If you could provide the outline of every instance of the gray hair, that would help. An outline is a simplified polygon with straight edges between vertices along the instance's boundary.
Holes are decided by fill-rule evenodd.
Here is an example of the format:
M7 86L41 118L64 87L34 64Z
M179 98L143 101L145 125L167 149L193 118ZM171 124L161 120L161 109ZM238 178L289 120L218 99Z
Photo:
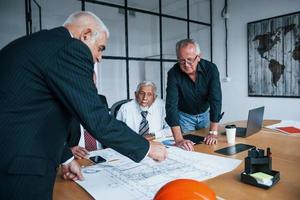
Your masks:
M180 49L190 44L193 44L195 46L196 54L198 54L198 56L201 52L199 44L194 40L192 39L185 39L178 41L176 44L176 54L178 59Z
M109 31L108 29L101 19L99 18L93 13L89 11L78 11L73 13L72 13L63 24L63 26L65 26L71 24L81 27L84 27L90 25L91 23L95 23L100 29L102 31L106 33L108 39L109 35ZM99 35L99 34L96 30L94 33L94 37L98 37Z
M137 92L138 93L141 87L144 86L151 86L153 88L154 94L155 96L156 94L157 89L155 84L153 82L149 81L144 81L138 84L135 92Z

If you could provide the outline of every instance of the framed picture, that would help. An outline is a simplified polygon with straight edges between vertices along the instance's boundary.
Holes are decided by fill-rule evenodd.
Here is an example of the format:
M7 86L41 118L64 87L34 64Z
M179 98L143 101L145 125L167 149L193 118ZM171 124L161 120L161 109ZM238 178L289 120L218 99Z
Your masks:
M291 97L300 98L300 12L295 13L293 13L252 22L247 23L248 35L248 96L277 97Z

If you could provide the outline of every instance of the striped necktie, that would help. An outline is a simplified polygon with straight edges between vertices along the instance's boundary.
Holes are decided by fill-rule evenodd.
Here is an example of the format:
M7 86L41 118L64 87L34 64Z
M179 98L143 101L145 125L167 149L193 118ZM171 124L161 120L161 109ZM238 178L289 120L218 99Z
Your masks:
M93 151L97 150L97 144L95 139L85 130L84 129L84 134L85 148L89 151Z
M148 111L143 111L141 112L142 118L142 119L140 123L139 130L139 134L143 136L143 135L148 134L149 130L149 124L146 118L148 113Z

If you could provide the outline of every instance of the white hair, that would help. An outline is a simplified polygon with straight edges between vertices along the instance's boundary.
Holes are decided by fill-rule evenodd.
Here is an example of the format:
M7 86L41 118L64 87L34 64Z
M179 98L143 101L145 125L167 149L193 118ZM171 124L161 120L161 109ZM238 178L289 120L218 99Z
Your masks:
M84 27L90 25L91 23L95 23L100 29L102 31L106 33L108 39L109 37L109 31L108 29L101 19L99 18L93 13L89 11L77 11L79 12L75 12L70 15L63 24L63 26L69 25L70 24L75 25L79 27ZM99 36L99 34L96 30L94 33L94 36L95 38Z
M195 46L196 54L199 55L201 53L200 46L195 40L191 39L185 39L178 41L176 44L176 54L178 59L180 49L190 44L193 44Z
M137 92L138 93L141 87L144 86L151 86L153 88L154 94L155 96L156 94L157 89L155 84L153 82L149 81L144 81L138 84L135 92Z

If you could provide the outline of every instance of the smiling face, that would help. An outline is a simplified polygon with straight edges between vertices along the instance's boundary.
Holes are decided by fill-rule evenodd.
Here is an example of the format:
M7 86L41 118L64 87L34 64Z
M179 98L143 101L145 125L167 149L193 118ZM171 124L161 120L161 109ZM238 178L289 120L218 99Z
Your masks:
M196 53L196 48L194 44L189 44L181 48L180 49L178 53L178 61L180 65L180 69L185 73L190 76L195 75L198 62L200 61L200 55Z
M139 105L146 108L151 106L155 100L156 99L156 95L154 90L152 86L147 86L143 85L145 86L141 86L138 92L135 92L136 101L137 101Z

